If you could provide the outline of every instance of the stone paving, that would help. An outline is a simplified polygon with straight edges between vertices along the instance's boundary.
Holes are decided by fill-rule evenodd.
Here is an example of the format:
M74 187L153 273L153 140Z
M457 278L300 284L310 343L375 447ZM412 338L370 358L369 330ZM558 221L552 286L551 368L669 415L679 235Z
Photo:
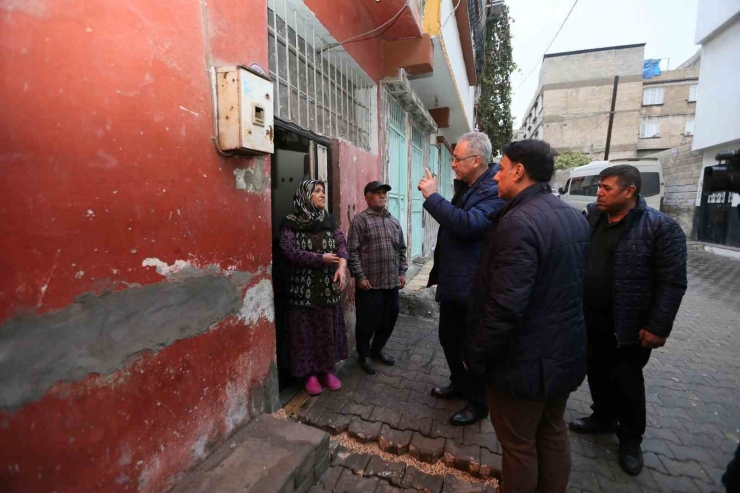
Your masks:
M329 469L316 486L312 489L312 493L353 493L357 492L380 493L400 493L405 491L409 493L421 491L428 493L497 493L494 486L460 480L451 474L441 475L426 474L415 467L401 462L388 462L376 455L352 453L341 447L336 452Z
M689 287L667 346L654 352L645 370L646 378L648 426L643 445L646 468L639 477L631 477L622 472L617 462L617 441L614 435L586 436L571 434L572 469L570 492L724 492L720 478L740 439L740 262L693 250L689 255ZM501 449L489 420L464 428L450 426L446 419L464 403L436 399L429 394L431 387L448 383L448 371L437 336L436 320L402 315L387 348L398 362L393 368L377 364L378 374L368 377L351 358L339 373L344 388L308 399L298 413L299 420L336 434L346 431L360 442L377 442L382 450L399 455L408 454L424 462L441 462L480 478L500 477ZM350 477L344 466L335 464L327 474L339 475L331 487L321 486L327 491L394 491L392 485L377 481L345 488L344 484L364 478ZM590 413L590 397L586 383L568 399L567 421ZM435 491L440 492L444 486L443 481Z

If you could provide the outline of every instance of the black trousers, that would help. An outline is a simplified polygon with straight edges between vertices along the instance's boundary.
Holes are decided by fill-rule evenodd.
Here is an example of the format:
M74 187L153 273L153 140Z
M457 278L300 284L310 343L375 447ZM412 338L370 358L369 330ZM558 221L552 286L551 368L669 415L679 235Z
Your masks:
M451 384L467 398L470 403L486 410L488 409L488 399L484 376L474 376L467 372L463 365L463 352L465 339L467 331L467 321L468 309L466 303L440 302L439 337L451 374L450 378Z
M644 349L639 344L627 346L617 347L616 340L612 327L608 320L599 322L597 317L587 317L588 353L587 377L593 401L592 409L594 418L606 422L619 420L618 437L622 446L640 446L646 427L646 407L643 369L650 357L651 349Z
M393 331L399 314L399 287L391 289L372 289L368 291L356 290L355 298L356 304L356 347L360 357L365 358L372 354L380 352L385 346Z

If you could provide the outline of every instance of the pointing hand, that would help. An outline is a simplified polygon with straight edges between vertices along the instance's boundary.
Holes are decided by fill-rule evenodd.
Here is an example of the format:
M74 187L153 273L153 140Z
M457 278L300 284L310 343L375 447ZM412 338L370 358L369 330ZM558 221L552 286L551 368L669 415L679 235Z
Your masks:
M418 185L418 189L422 192L424 199L428 198L432 194L436 192L436 180L428 168L425 168L425 175L420 181Z

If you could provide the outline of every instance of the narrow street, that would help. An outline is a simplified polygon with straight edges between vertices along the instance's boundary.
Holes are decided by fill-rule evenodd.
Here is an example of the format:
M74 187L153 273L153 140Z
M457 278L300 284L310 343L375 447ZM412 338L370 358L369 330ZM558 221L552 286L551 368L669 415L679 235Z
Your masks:
M740 439L740 326L740 262L693 250L689 254L689 286L667 347L654 352L645 371L648 407L648 427L643 445L646 469L636 479L623 473L617 462L617 441L615 436L584 437L571 434L572 462L570 492L724 492L719 480ZM367 377L351 359L340 372L344 387L339 391L307 399L296 413L299 420L348 439L366 441L395 456L448 466L446 476L425 476L417 468L401 462L391 474L381 472L391 467L372 454L356 454L341 448L317 491L398 491L421 488L427 491L487 491L481 479L500 478L500 446L489 420L467 428L452 427L445 421L462 403L441 401L428 395L432 386L446 383L448 372L437 337L435 320L402 315L387 349L398 361L395 367L378 366L378 375ZM589 413L590 397L586 383L570 397L566 417L567 421ZM465 471L469 482L461 481L448 473L452 469ZM423 488L414 478L426 477Z

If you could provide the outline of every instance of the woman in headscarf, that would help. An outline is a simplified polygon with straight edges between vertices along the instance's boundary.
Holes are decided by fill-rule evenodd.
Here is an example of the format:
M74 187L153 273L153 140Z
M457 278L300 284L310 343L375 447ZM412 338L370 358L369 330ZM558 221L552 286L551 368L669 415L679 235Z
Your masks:
M291 372L293 376L305 379L306 391L312 395L320 393L323 385L331 390L338 390L342 384L334 374L336 362L348 358L348 347L346 327L340 297L346 282L346 269L348 254L346 238L339 225L339 221L325 210L326 202L324 182L315 180L307 180L300 184L294 195L295 213L287 216L282 226L280 244L281 249L291 265L289 280L288 340Z

